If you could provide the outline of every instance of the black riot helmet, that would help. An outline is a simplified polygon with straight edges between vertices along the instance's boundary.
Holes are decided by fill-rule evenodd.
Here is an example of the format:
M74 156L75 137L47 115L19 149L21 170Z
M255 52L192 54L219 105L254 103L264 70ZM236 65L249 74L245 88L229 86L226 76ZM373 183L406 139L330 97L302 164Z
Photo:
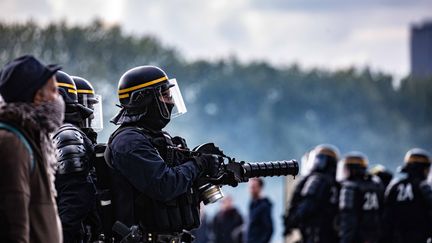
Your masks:
M78 103L78 97L76 85L71 76L64 72L60 71L56 72L56 77L59 94L61 95L65 102L65 117L64 122L71 123L82 127L84 120L92 115L93 111L85 107Z
M406 153L404 160L404 164L400 170L405 173L415 176L421 177L422 179L426 178L430 168L431 164L430 154L427 151L423 149L417 148L413 148Z
M55 75L56 77L58 89L59 94L61 95L65 102L66 106L71 105L78 103L77 89L75 84L72 78L66 73L62 71L57 71Z
M102 96L95 93L95 91L91 83L87 80L81 77L76 76L72 76L72 78L75 83L77 89L78 103L84 108L91 110L92 114L84 120L81 128L87 128L92 129L96 131L101 131L103 128L102 102Z
M78 102L83 105L87 106L98 102L99 101L95 99L95 91L93 87L89 81L81 77L75 76L71 76L76 86L77 90ZM86 98L90 102L84 102ZM92 107L87 107L90 108Z
M368 165L368 159L366 155L360 152L354 151L355 152L350 152L345 155L343 159L339 162L338 166L339 166L337 173L337 179L338 181L342 181L348 179L361 178L365 176L366 176L367 169Z
M186 112L186 110L178 85L175 79L169 79L166 73L160 68L153 66L140 66L129 70L123 74L119 81L118 88L118 95L122 110L111 121L116 124L133 123L139 123L142 125L154 130L159 130L166 126L166 125L175 114L181 114ZM177 110L173 111L174 107Z
M311 152L310 156L311 156L312 163L311 170L314 172L321 172L329 174L333 176L337 175L336 174L337 163L339 159L339 151L335 146L328 144L323 144L316 146Z

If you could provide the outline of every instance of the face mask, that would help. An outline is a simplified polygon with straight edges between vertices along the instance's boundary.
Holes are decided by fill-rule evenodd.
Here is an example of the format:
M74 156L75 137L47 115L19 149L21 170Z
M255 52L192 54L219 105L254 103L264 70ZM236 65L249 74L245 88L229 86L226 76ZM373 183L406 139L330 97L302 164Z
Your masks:
M168 118L164 118L161 114L157 105L153 105L148 108L148 111L146 115L143 120L143 124L145 124L145 125L153 130L158 131L163 129L170 121L170 117ZM174 106L173 104L166 104L169 111L171 114L171 111Z
M37 118L41 127L45 129L47 133L53 132L59 128L63 123L64 118L65 106L63 99L59 94L55 100L49 101L44 102L36 107L37 113Z
M161 115L158 105L154 104L150 104L147 110L147 111L144 116L141 117L138 122L140 124L144 127L148 128L155 131L159 131L163 129L170 121L170 116L167 118ZM174 106L174 104L166 103L169 112L170 115Z

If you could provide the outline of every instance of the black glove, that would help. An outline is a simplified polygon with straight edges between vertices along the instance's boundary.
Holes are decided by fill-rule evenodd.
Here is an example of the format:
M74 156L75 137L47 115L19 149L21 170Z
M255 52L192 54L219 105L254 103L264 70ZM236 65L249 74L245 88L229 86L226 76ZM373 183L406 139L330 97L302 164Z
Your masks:
M181 137L177 136L176 136L171 139L171 140L176 147L179 148L184 149L188 149L188 147L185 139Z
M208 175L211 177L217 177L219 173L221 165L221 163L218 156L209 154L202 154L202 155L194 157L197 164L200 170L202 175Z

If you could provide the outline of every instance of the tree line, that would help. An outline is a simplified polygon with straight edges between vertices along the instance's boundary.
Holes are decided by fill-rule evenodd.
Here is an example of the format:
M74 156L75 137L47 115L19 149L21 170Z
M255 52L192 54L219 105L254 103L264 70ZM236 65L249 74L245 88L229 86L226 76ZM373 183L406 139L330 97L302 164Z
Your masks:
M97 91L104 96L105 129L100 136L101 143L106 140L115 127L109 124L109 120L115 113L117 83L121 75L130 68L141 65L156 65L165 70L170 77L178 80L189 112L171 123L168 129L189 139L191 147L203 142L212 141L219 145L226 153L242 159L253 161L298 158L309 149L320 143L333 143L343 151L358 150L367 154L372 164L381 163L394 170L402 161L404 153L410 148L417 146L432 151L432 79L415 80L407 76L396 89L391 74L374 72L367 68L351 68L332 71L321 69L305 69L296 64L277 66L261 61L240 62L235 56L217 60L188 60L173 47L163 45L157 37L146 35L140 36L124 33L120 26L107 26L98 19L84 26L71 26L64 22L40 26L33 22L21 23L0 23L0 66L23 54L32 54L47 63L60 63L68 74L84 77L93 83Z

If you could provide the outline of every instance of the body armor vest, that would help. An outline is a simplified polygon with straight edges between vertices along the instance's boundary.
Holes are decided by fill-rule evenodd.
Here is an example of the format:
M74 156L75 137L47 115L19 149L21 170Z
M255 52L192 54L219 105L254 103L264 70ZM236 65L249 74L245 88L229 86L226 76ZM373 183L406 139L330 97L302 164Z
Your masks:
M430 213L428 213L432 204L432 195L428 196L432 191L422 189L425 187L430 187L427 182L418 178L404 178L396 181L390 185L389 193L386 199L386 208L392 215L393 231L391 237L394 242L406 242L410 241L415 242L425 242L427 235L430 230L432 217Z
M313 203L312 207L315 209L315 213L305 217L305 215L301 215L300 229L301 229L305 242L334 242L338 241L335 225L335 220L338 210L338 186L334 178L330 175L318 172L314 172L308 176L301 189L300 193L301 199L301 204L303 200L311 200L309 198L315 198L308 203Z
M360 230L360 235L370 236L369 240L370 239L378 239L381 233L381 215L383 204L383 190L382 185L375 181L370 179L359 185L360 199L359 211L361 209L359 226Z
M360 242L377 242L382 233L381 224L381 218L383 203L383 186L376 178L368 176L365 180L351 180L343 182L343 187L341 193L340 209L344 210L347 209L357 216L357 223L355 237ZM343 225L347 223L342 221L341 224Z
M179 196L172 200L167 202L158 201L134 189L134 202L133 207L134 221L139 223L147 232L182 232L183 229L189 230L200 226L199 207L199 199L198 188L194 186L184 194ZM152 132L142 128L136 127L122 127L115 132L110 140L122 130L129 129L135 129L140 131L151 143L165 162L170 167L174 167L183 163L188 159L180 150L188 150L184 140L178 137L172 138L167 132Z

